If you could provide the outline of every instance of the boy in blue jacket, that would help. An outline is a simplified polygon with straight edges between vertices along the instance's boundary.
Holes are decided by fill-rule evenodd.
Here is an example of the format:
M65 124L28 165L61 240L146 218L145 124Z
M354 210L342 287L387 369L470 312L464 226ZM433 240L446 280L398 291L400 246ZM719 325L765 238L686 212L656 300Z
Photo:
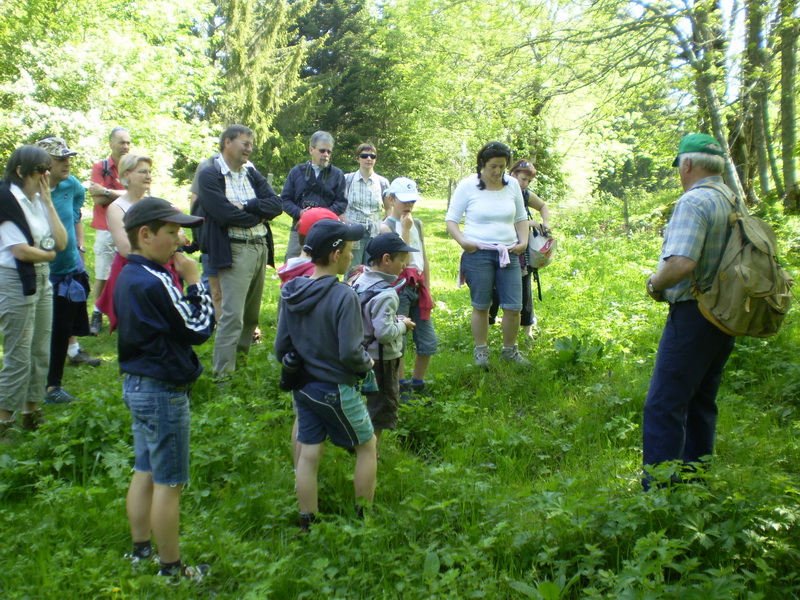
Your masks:
M127 495L127 511L134 548L127 557L134 563L154 558L150 534L155 538L160 556L160 575L200 580L209 566L188 567L182 563L179 545L179 507L182 488L189 478L190 388L203 369L191 346L205 342L213 333L214 319L210 294L201 282L197 263L175 250L182 244L179 237L180 225L199 225L204 219L181 213L165 200L149 197L138 201L126 214L123 221L132 248L128 263L121 272L114 291L114 304L119 318L118 347L120 370L124 373L123 398L132 415L135 460L134 472ZM170 259L187 286L186 294L175 285L165 265Z

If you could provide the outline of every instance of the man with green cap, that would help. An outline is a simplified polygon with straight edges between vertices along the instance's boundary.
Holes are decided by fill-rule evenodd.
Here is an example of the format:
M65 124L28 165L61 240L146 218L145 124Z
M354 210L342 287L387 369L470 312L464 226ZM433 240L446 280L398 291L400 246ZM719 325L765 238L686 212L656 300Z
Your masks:
M646 281L647 292L653 300L669 303L669 312L660 344L644 409L643 442L645 473L643 484L646 490L651 486L647 466L674 460L682 461L687 469L713 455L717 411L716 398L724 366L733 348L734 338L725 334L704 318L691 291L693 273L701 292L710 289L730 235L729 218L732 209L730 199L735 195L724 183L721 175L725 166L725 152L714 138L705 134L689 134L681 140L673 166L677 167L684 193L677 202L666 229L658 269Z

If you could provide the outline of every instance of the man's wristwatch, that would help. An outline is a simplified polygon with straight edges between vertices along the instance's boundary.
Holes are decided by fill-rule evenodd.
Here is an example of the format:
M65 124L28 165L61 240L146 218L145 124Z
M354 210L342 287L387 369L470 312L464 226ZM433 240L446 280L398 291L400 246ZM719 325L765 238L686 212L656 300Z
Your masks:
M82 253L85 253L86 251L86 247L84 246L78 246L78 251Z
M110 191L107 187L106 189L104 189L103 195L109 197L110 195Z
M653 284L650 277L649 279L648 277L647 284L646 283L648 292L652 294L655 293L660 293L660 291L655 289Z

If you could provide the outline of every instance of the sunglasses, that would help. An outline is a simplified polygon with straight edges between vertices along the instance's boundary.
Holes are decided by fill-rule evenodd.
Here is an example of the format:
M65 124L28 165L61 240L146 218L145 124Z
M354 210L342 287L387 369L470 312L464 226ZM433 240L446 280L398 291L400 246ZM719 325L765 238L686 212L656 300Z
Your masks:
M517 168L526 168L533 167L533 165L529 162L525 161L521 161L517 164Z
M332 153L332 149L316 149L319 153L326 154L330 154Z
M370 159L375 160L377 157L377 155L372 153L361 153L358 158L365 159Z
M38 173L43 174L50 170L50 166L48 165L41 164L36 166L35 165L34 170Z

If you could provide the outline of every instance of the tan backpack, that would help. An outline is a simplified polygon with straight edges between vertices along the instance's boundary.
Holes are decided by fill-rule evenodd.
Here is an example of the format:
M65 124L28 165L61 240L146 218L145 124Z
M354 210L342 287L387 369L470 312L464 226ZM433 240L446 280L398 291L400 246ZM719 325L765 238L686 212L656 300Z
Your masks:
M758 218L748 214L746 208L738 202L734 194L726 187L715 184L706 184L698 187L709 187L723 194L733 207L730 219L732 230L711 288L705 292L700 291L693 273L692 278L692 293L697 299L702 314L719 329L732 336L768 337L776 334L791 306L793 279L778 263L776 237L770 225Z

